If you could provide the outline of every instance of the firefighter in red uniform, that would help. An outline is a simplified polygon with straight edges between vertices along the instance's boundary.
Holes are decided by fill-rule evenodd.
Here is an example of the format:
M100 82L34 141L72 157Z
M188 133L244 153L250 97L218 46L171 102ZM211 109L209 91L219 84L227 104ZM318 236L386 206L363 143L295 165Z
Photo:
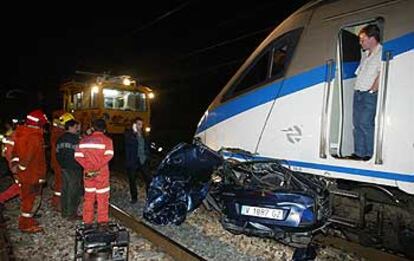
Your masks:
M61 211L60 199L61 200L62 176L62 171L60 166L56 158L56 143L59 137L65 132L64 128L64 124L70 120L74 120L74 116L70 113L65 113L58 118L54 120L51 128L50 143L51 149L50 151L51 157L50 161L51 167L54 173L54 183L53 190L52 205L56 210Z
M10 170L13 174L16 173L17 163L19 162L19 158L17 157L13 157L12 159L12 153L14 148L15 142L15 131L12 130L14 129L10 129L2 139L3 146L2 157L3 155L8 163L8 166ZM0 203L4 203L10 199L11 199L19 195L20 192L20 188L16 178L15 182L4 191L0 194Z
M104 134L106 127L105 121L103 119L99 119L94 122L94 131L91 135L83 137L75 151L75 158L84 169L84 191L83 218L84 225L89 225L93 223L94 219L94 212L95 196L97 201L97 220L100 224L109 222L109 193L110 189L109 174L109 168L108 163L112 158L114 154L112 140Z
M15 132L15 143L12 155L20 160L11 168L17 168L17 177L21 190L20 196L21 198L21 214L19 218L19 229L23 232L35 233L43 230L33 217L40 206L41 198L42 184L46 182L46 164L44 147L43 130L44 125L47 123L47 118L41 110L35 110L27 115L25 125L18 126Z

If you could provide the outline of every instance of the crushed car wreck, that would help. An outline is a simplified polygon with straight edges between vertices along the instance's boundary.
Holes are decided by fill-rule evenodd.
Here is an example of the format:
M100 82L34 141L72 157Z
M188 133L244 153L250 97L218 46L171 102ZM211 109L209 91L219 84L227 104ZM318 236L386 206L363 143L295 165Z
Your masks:
M203 201L207 208L213 209L221 214L221 221L223 228L235 234L242 234L273 238L283 243L296 247L303 247L309 244L314 233L327 225L330 212L327 185L323 178L303 174L291 171L284 161L256 157L248 152L235 149L223 149L217 152L211 150L199 142L192 144L181 144L177 146L168 154L159 167L156 175L150 185L144 214L144 218L155 224L179 224L183 222L187 214L197 208Z
M294 172L285 167L286 162L271 159L257 158L245 151L227 149L220 152L225 159L223 164L213 175L213 180L217 181L211 188L206 201L222 213L222 223L223 227L233 233L270 237L289 245L299 247L309 244L312 234L324 226L329 216L329 198L325 183L317 177Z
M200 205L208 193L210 185L211 174L216 167L221 165L223 160L218 154L204 146L181 143L171 150L163 160L157 170L156 176L152 179L147 192L147 201L145 206L143 215L145 219L155 224L162 225L173 224L178 225L185 221L187 213L192 211Z

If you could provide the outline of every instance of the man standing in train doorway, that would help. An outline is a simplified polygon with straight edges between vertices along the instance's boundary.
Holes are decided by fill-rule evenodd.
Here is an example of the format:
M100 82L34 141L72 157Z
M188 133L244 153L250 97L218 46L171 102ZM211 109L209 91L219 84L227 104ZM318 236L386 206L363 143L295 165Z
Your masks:
M373 156L375 121L378 87L379 89L379 78L381 67L382 46L380 43L380 31L377 25L370 24L362 28L359 33L359 39L363 52L360 63L355 73L357 75L354 88L353 107L353 124L354 128L353 132L354 136L354 153L351 157L352 159L368 161Z

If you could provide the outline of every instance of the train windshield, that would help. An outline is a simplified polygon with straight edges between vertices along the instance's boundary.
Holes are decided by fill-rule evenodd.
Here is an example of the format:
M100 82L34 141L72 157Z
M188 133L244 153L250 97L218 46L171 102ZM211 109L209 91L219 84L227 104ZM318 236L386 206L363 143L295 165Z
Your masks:
M147 105L146 98L147 98L145 93L137 91L130 91L120 90L113 88L103 88L104 106L105 109L111 109L129 111L147 111Z

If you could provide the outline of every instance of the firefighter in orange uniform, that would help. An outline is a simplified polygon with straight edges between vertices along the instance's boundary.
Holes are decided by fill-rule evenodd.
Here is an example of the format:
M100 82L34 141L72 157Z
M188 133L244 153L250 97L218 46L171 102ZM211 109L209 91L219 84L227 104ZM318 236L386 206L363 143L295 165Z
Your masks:
M53 190L52 205L56 210L61 211L60 199L61 200L62 176L62 171L60 166L56 158L56 143L59 137L65 132L64 128L64 124L70 120L74 120L74 116L70 113L63 113L59 118L54 120L51 128L50 143L51 149L50 154L51 152L51 157L50 161L51 167L54 173L54 183Z
M109 221L109 193L110 189L109 174L109 168L108 164L114 155L113 144L111 139L104 134L107 125L103 119L99 119L94 121L94 131L91 135L83 137L75 151L75 158L84 169L84 190L83 219L84 225L89 225L93 223L94 219L94 209L95 197L97 202L97 223L104 224Z
M46 164L44 147L43 130L44 125L47 123L47 116L40 110L35 110L27 115L25 125L17 126L15 133L15 144L13 152L13 158L16 157L20 160L11 168L17 168L17 177L21 190L20 196L21 198L21 214L19 218L19 229L23 232L33 233L40 232L43 230L33 217L40 206L41 200L42 185L46 182Z

